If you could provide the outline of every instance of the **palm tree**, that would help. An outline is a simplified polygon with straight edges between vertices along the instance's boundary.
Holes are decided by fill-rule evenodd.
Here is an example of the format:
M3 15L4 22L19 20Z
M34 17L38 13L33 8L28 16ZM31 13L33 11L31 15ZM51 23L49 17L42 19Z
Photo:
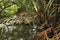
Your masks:
M47 34L49 34L51 35L54 34L55 32L53 33L52 31L54 31L54 30L51 30L51 29L53 29L59 26L58 25L60 25L60 21L58 21L60 18L58 15L60 15L58 12L58 5L55 4L54 3L56 0L38 0L38 3L39 3L39 10L37 11L37 18L36 18L38 20L37 18L39 18L40 21L39 22L41 23L39 24L40 26L37 28L37 34L35 35L35 38L37 36L37 38L42 38L43 40L46 40L47 38L46 39L44 39L46 36L47 35L48 38L50 38ZM55 35L51 36L51 38ZM57 18L57 15L59 18ZM51 28L50 31L49 28ZM42 29L40 29L42 27ZM42 30L41 32L40 30ZM45 35L43 35L44 33ZM42 38L42 36L44 37ZM46 30L46 29L48 29ZM52 27L52 28L51 27ZM44 31L45 30L45 31ZM47 31L48 30L48 31ZM56 30L55 30L56 31ZM45 33L46 33L46 34ZM51 34L52 33L52 34Z

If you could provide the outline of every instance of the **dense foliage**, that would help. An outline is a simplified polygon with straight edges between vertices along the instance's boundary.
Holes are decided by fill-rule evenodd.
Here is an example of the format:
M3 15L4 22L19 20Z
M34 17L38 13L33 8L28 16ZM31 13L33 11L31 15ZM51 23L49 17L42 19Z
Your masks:
M59 3L60 5L60 0L0 0L0 40L40 40L40 38L36 37L36 34L38 34L38 32L42 32L43 34L42 30L43 31L49 28L53 29L55 30L50 30L55 32L57 30L56 34L57 33L59 33L60 25L60 8ZM47 37L49 38L49 34ZM51 37L52 38L54 36L54 35ZM54 39L50 39L52 40Z

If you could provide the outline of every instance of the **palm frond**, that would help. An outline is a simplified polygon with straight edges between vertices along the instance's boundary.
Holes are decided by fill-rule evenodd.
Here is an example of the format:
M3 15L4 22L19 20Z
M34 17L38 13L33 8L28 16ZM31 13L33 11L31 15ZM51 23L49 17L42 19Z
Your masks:
M56 10L57 12L57 6L54 6L50 11L49 16L53 16L52 15Z
M49 1L46 7L45 8L45 12L51 7L54 1L55 0L49 0Z

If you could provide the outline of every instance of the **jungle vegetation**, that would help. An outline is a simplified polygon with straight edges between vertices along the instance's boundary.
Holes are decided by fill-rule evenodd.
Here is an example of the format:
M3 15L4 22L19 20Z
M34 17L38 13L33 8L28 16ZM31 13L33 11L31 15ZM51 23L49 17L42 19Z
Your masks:
M0 40L60 40L60 0L0 0Z

